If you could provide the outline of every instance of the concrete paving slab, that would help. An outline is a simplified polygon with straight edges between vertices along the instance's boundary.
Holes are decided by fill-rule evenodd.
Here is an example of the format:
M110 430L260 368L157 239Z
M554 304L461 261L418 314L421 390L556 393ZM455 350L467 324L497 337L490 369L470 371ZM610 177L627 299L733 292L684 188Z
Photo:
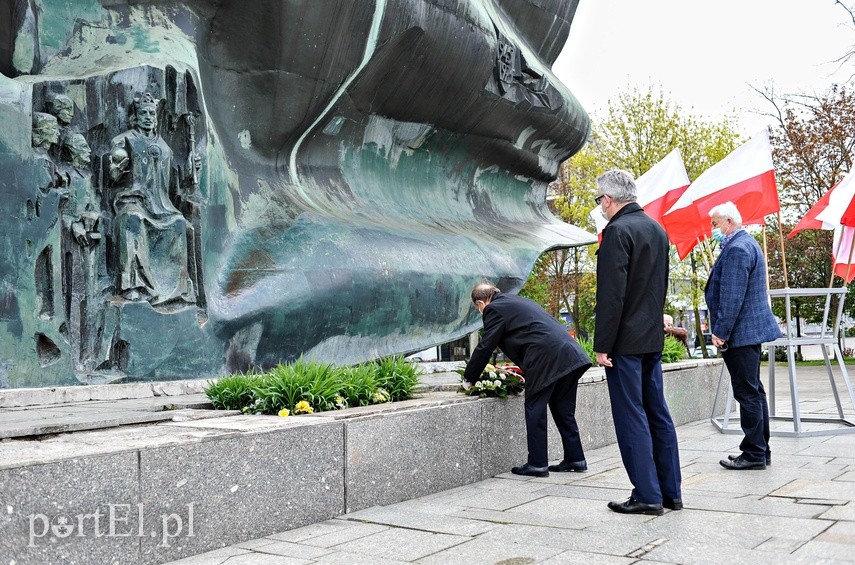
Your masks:
M834 506L818 516L818 518L829 520L855 521L855 502L851 501L844 505Z
M330 554L313 561L318 564L329 565L400 565L409 562L391 559L376 557L378 556L360 554L343 551L338 551Z
M822 541L812 541L807 543L797 550L790 556L793 558L803 560L804 563L851 563L855 562L855 550L852 545Z
M170 420L173 416L167 412L130 411L122 409L109 410L93 408L80 409L56 408L45 408L36 415L29 412L17 411L0 413L0 439L9 438L36 436L147 423Z
M336 549L344 551L378 558L411 562L468 541L470 537L397 528L388 530L338 545Z
M389 528L372 524L363 524L342 519L333 519L274 534L262 539L286 541L298 543L310 540L334 540L340 538L342 540L328 545L332 545L379 532Z
M784 562L788 565L840 565L841 561L829 559L827 555L820 558L816 556L796 556L792 554L750 549L736 546L729 543L711 543L704 540L702 536L698 536L694 541L683 540L679 542L671 540L653 549L644 556L644 561L671 563L678 563L682 565L720 565L724 563L749 563L753 565L780 565Z
M478 489L469 495L456 500L456 504L471 508L475 508L495 510L506 510L513 509L544 496L537 491L528 493L514 492L503 492L492 489Z
M264 545L255 551L259 553L300 559L310 562L318 558L331 553L329 549L308 545L284 541L273 541L273 543Z
M787 484L771 492L770 496L783 497L801 499L807 498L812 499L830 499L848 501L855 500L855 483L843 481L804 479L795 479Z
M436 553L419 560L419 564L432 565L447 565L453 563L465 563L469 565L493 565L497 563L518 564L538 563L563 551L555 548L540 547L530 544L518 544L498 542L481 539L475 539Z
M622 532L616 533L585 530L573 531L571 536L568 531L560 528L512 524L499 526L483 535L482 539L495 543L512 543L525 545L531 547L545 547L566 550L583 551L625 556L654 541L658 537L651 535ZM616 520L623 518L645 521L653 517L629 516L622 516L614 515Z
M580 551L574 551L570 550L558 554L541 562L541 565L577 565L581 564L590 565L629 565L633 563L638 563L637 559L633 557L626 557L609 555Z
M222 565L230 558L243 555L256 555L249 550L237 547L236 545L227 547L186 558L175 561L170 565Z
M401 508L375 507L353 513L348 514L343 518L359 521L433 533L449 534L463 536L476 536L491 530L494 526L486 523L462 519L451 516L445 516L415 512L405 507Z

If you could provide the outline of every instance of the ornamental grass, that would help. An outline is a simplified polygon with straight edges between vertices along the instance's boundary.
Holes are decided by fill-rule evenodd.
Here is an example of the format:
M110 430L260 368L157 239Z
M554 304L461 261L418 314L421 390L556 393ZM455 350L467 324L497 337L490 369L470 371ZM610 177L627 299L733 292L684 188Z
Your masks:
M363 406L412 398L418 382L419 368L399 355L352 366L340 367L301 359L289 364L281 364L265 372L252 371L229 375L209 383L204 392L216 409L237 410L247 414L261 414L287 416L341 409L353 406Z

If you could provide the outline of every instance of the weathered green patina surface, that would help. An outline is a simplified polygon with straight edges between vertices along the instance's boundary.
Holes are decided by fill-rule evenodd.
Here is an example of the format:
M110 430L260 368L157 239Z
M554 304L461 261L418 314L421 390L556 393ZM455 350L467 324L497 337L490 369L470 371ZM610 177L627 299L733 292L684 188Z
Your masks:
M582 146L590 128L587 114L548 70L567 38L576 0L337 0L308 4L295 0L147 2L125 1L11 0L0 7L0 250L0 388L196 377L306 357L343 363L420 349L467 334L478 322L466 298L472 285L485 276L511 291L521 286L538 254L548 248L589 243L591 235L553 219L545 205L545 191L560 162Z

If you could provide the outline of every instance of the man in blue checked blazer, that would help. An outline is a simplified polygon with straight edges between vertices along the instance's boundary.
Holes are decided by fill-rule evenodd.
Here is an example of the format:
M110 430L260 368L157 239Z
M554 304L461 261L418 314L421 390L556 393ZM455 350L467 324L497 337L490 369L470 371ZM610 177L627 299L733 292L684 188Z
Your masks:
M719 463L725 468L735 470L764 470L771 461L768 403L760 375L761 344L779 338L782 334L769 305L765 259L758 244L753 237L742 229L742 217L734 203L728 202L715 207L709 212L713 229L713 237L721 244L721 252L714 265L705 289L705 297L711 320L712 343L720 349L731 379L734 395L740 407L740 423L745 435L740 447L742 453L737 456L732 455Z

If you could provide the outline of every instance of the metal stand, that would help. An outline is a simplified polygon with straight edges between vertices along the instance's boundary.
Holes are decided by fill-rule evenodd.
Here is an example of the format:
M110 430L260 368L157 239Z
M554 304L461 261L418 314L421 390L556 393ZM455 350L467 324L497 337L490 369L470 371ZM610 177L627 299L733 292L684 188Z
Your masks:
M793 421L793 431L771 430L773 436L793 437L835 435L855 432L855 423L845 418L828 350L832 347L854 412L855 408L855 395L846 368L843 355L836 338L839 328L847 287L836 288L775 289L768 292L772 299L784 298L785 304L787 335L767 344L769 360L769 388L768 395L770 420ZM823 355L826 369L837 410L838 418L819 415L802 415L800 408L795 350L800 345L820 345ZM794 337L791 310L791 300L793 296L810 297L825 297L822 331L819 336ZM723 363L711 416L711 423L723 433L742 433L741 429L729 427L734 404L729 375ZM786 347L792 410L792 416L777 416L775 395L775 351L777 347ZM836 314L830 329L828 324L832 295L839 295ZM832 424L836 426L805 430L803 422L811 423ZM720 416L716 416L723 388L726 388L724 410Z

